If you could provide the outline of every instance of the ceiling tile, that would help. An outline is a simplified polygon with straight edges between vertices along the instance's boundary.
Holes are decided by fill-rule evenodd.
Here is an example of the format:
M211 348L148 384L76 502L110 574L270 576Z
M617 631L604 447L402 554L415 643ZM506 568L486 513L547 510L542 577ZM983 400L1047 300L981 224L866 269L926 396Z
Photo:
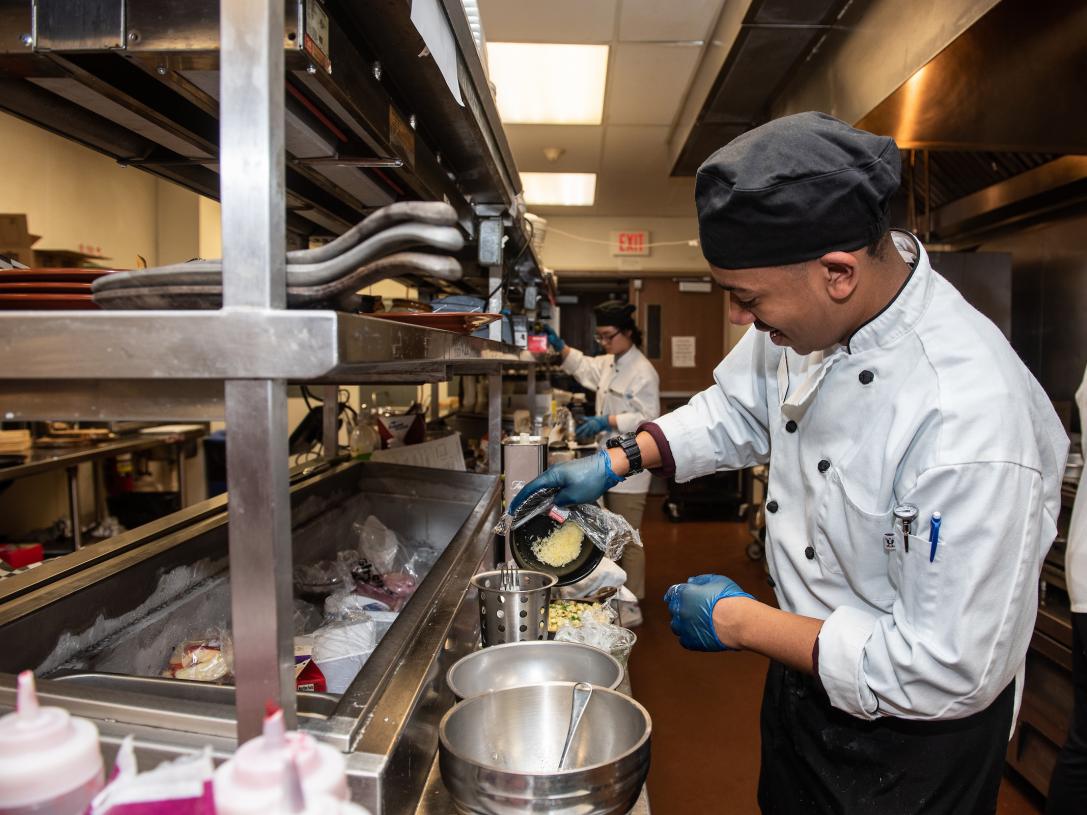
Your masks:
M485 37L488 41L501 42L606 43L613 40L617 0L529 0L480 0L479 4Z
M668 139L670 128L666 126L608 126L605 131L604 150L600 166L602 173L631 172L631 168L639 168L639 172L648 172L661 178L668 178Z
M605 122L609 124L633 124L670 125L686 93L693 71L702 49L694 45L639 44L620 44L614 48L606 99Z
M506 125L505 130L519 171L568 172L595 172L599 169L604 131L603 127L593 126L530 125ZM560 158L554 162L548 161L544 154L544 148L557 147L564 151Z
M623 0L619 26L619 40L624 42L639 41L651 42L704 40L723 5L722 0L671 0L667 4L656 0Z

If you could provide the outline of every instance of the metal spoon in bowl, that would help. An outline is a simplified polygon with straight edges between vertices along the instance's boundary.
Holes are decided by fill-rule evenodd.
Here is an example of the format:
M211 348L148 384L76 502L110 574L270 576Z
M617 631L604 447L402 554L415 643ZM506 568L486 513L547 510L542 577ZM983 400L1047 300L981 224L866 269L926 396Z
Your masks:
M574 685L570 722L558 765L558 771L563 769L579 724L592 693L593 685L586 683L580 682Z

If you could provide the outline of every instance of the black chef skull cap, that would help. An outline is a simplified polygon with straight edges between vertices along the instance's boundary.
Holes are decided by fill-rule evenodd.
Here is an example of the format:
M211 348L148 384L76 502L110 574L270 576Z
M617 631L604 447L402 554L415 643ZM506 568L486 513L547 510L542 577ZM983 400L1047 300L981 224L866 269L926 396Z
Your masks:
M633 329L635 325L633 315L636 310L634 305L615 300L610 300L597 305L594 309L597 326L609 326L618 328L622 330Z
M785 265L814 259L834 250L851 251L876 242L888 229L887 212L890 199L899 186L901 158L894 139L862 131L824 113L806 112L776 119L743 134L712 154L699 168L695 183L701 247L707 261L717 268L734 269Z

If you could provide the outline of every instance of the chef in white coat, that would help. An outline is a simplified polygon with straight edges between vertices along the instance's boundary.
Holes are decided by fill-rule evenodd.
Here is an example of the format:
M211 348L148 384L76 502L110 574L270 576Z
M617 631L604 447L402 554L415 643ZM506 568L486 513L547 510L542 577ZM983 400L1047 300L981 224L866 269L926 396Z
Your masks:
M1046 815L1079 815L1087 809L1087 486L1081 475L1079 482L1069 527L1065 553L1065 575L1071 608L1073 636L1072 672L1073 690L1073 710L1068 737L1058 757L1048 794ZM1087 431L1087 369L1075 396L1082 431ZM1081 432L1081 439L1087 438L1087 432Z
M636 306L612 300L594 307L595 326L594 337L605 353L591 357L565 343L550 326L546 327L550 345L562 355L562 369L573 376L581 385L595 392L595 415L578 425L575 431L578 440L597 440L601 450L605 450L610 439L621 433L631 433L643 423L660 416L659 377L654 367L640 350L641 334L633 318ZM622 516L636 529L640 529L651 478L649 471L630 476L606 494L605 502L608 509ZM627 574L626 585L639 601L645 597L645 569L644 548L630 545L619 563ZM634 606L624 609L623 620L629 625L640 623L640 611Z
M753 650L771 658L763 700L759 804L765 813L992 813L996 800L1035 616L1041 562L1055 535L1067 438L1047 397L997 329L933 269L917 238L887 229L888 202L899 186L900 157L893 140L859 131L825 114L804 113L772 121L737 138L702 164L695 184L701 243L716 282L731 293L730 320L753 327L714 372L715 383L684 406L641 428L631 444L551 469L537 481L560 488L559 501L584 501L645 466L685 480L721 470L770 462L766 512L768 567L779 608L759 603L724 575L701 575L670 589L665 597L681 646L701 651Z

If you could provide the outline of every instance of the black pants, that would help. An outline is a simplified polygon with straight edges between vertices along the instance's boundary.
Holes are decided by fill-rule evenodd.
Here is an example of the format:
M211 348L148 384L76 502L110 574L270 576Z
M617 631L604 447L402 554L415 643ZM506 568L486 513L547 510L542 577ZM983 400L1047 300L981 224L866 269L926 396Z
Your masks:
M1087 811L1087 613L1073 613L1072 617L1073 631L1073 715L1068 738L1058 758L1051 782L1046 813L1050 815L1081 815Z
M762 760L758 798L763 815L830 813L845 815L883 815L943 813L950 815L977 815L995 812L1014 706L1014 682L985 710L964 719L928 722L886 718L868 722L831 707L825 694L811 678L772 662L767 677L761 714Z

